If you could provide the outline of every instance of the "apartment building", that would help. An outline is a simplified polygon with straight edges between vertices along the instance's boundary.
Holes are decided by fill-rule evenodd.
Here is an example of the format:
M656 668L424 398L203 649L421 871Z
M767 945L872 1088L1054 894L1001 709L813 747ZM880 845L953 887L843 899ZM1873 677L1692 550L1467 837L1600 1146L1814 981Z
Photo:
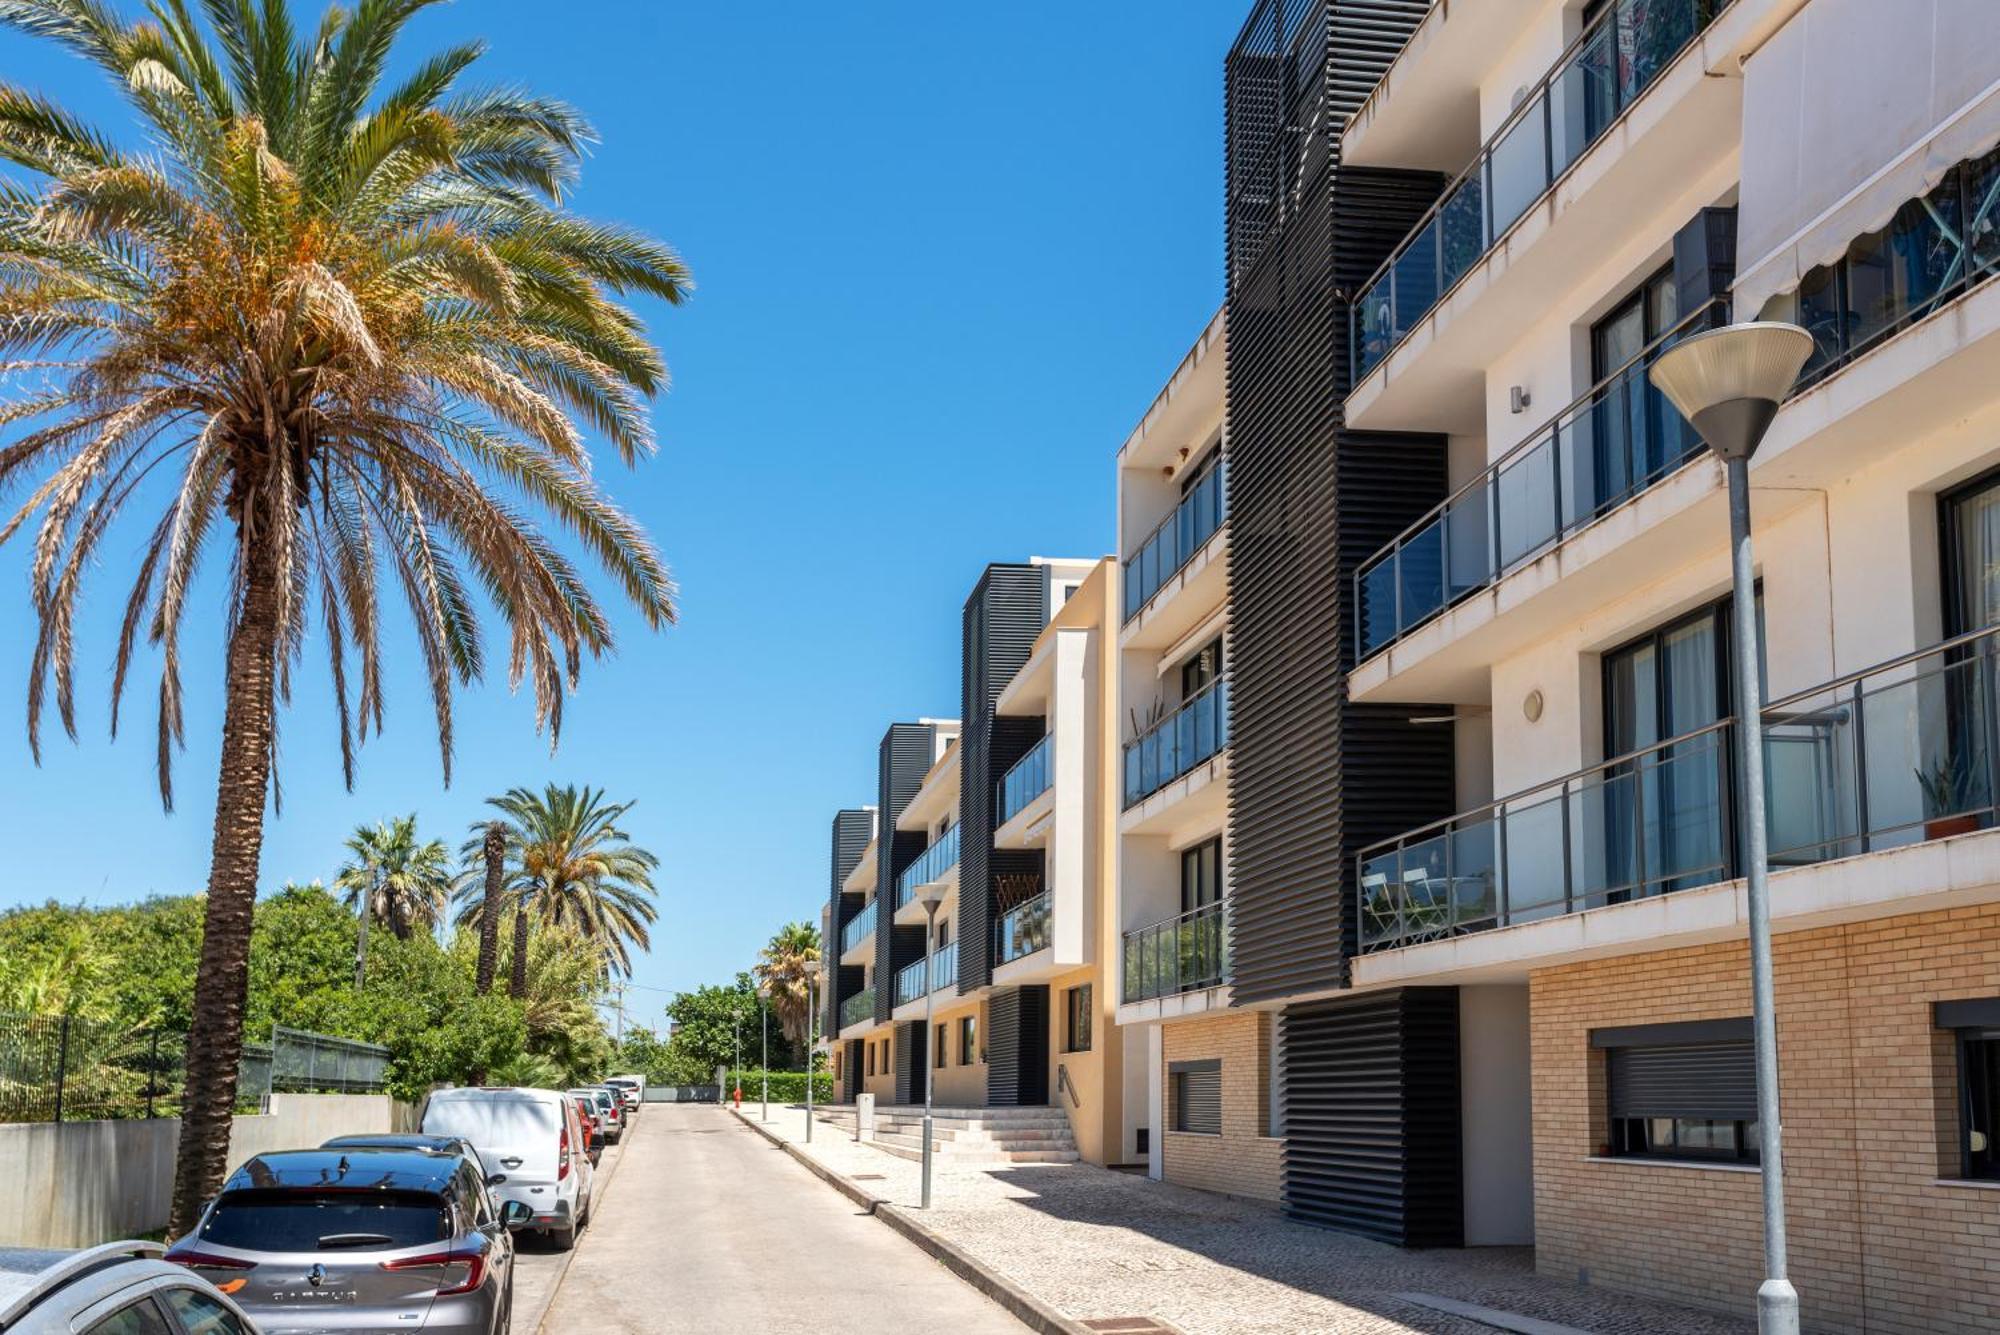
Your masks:
M1117 564L1109 560L1040 560L987 566L965 605L961 624L963 720L892 724L879 746L877 804L836 813L832 828L830 897L822 919L840 951L826 1011L838 1098L874 1095L885 1145L917 1146L913 1111L923 1103L926 1072L953 1138L940 1143L949 1153L973 1143L1014 1160L1077 1156L1099 1164L1123 1162L1124 1045L1116 1025L1115 807ZM923 902L933 889L940 897L933 924Z
M1328 145L1335 201L1356 176L1422 192L1365 271L1340 270L1345 382L1333 406L1335 526L1347 493L1421 483L1425 503L1374 544L1340 544L1341 588L1321 591L1349 630L1339 709L1397 714L1411 750L1341 737L1337 805L1380 807L1347 832L1336 909L1344 991L1286 1007L1287 1208L1306 1217L1427 1241L1532 1241L1544 1273L1746 1312L1762 1271L1734 710L1727 523L1722 472L1645 376L1655 357L1691 332L1738 319L1788 319L1814 335L1815 356L1752 465L1777 1000L1793 1274L1812 1330L1959 1332L2000 1328L2000 1162L1991 1145L2000 1110L2000 742L1994 672L2000 565L2000 109L2000 25L1991 6L1942 0L1505 0L1426 7ZM1253 884L1252 711L1272 706L1251 651L1251 455L1231 357L1235 1001L1265 1000L1267 887ZM1326 86L1340 90L1378 35L1345 28L1334 0ZM1451 810L1397 778L1390 794L1359 792L1364 764L1444 774ZM1266 245L1262 195L1232 190L1232 247ZM1389 1027L1398 1075L1365 1071L1363 1015ZM1397 1107L1387 1136L1352 1114L1364 1087ZM1371 1157L1397 1164L1387 1193L1365 1192ZM1245 341L1232 279L1232 354Z

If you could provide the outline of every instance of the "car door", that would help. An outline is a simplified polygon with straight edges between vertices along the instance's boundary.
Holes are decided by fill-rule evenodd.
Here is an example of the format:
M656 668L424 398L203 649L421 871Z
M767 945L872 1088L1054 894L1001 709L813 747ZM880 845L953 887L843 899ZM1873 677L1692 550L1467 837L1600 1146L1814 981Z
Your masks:
M151 1291L142 1291L136 1295L128 1289L102 1300L80 1313L70 1324L70 1329L80 1335L181 1335L168 1320Z
M484 1182L483 1176L471 1162L461 1161L457 1176L458 1196L461 1207L466 1213L466 1227L484 1235L491 1242L488 1258L489 1282L504 1300L511 1294L515 1253L514 1236L501 1222L499 1207Z

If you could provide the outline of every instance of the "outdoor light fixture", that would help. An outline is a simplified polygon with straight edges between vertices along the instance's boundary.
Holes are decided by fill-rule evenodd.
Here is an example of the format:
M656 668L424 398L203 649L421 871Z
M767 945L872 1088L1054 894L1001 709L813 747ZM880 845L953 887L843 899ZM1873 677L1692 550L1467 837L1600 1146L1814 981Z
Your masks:
M821 963L816 959L809 959L802 966L802 971L806 979L808 992L808 1019L809 1023L806 1074L806 1130L805 1139L808 1144L812 1141L813 1121L813 1082L817 1034L817 1010L814 998L814 986L821 969Z
M1661 354L1649 370L1649 378L1693 426L1725 466L1728 481L1737 684L1737 745L1741 777L1738 817L1746 839L1746 868L1766 1278L1758 1290L1758 1319L1761 1335L1799 1335L1799 1299L1788 1272L1770 929L1758 648L1747 470L1749 462L1814 349L1811 334L1794 324L1750 321L1694 335Z
M927 1043L936 1041L933 1018L935 983L934 972L936 915L945 898L945 889L941 882L932 881L918 887L914 895L927 914L924 980L925 992L925 1031ZM931 1202L933 1147L933 1076L936 1065L936 1054L927 1054L925 1065L921 1190L921 1208L929 1209Z

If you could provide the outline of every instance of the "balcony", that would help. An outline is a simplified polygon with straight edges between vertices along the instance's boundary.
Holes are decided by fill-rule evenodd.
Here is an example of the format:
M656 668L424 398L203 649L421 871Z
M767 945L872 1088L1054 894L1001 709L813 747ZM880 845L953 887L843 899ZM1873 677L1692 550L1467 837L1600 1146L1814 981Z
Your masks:
M1048 946L1051 901L1049 893L1045 891L1006 913L995 925L994 966L1000 966L1025 957Z
M996 828L1004 825L1022 812L1038 797L1049 790L1052 782L1052 750L1053 734L1047 734L1003 775L996 788Z
M1228 682L1225 676L1202 689L1175 711L1124 747L1123 805L1129 809L1224 750L1228 743Z
M843 926L841 933L841 946L842 962L847 962L846 956L854 952L871 938L876 929L880 899L871 901Z
M840 1006L840 1020L842 1029L871 1021L875 1012L875 990L871 985L847 998Z
M1218 464L1201 477L1123 566L1124 621L1131 622L1173 577L1181 572L1221 527L1227 515L1226 464Z
M923 999L927 994L955 986L957 977L957 942L952 942L936 949L930 961L920 959L898 971L895 992L895 1003L898 1007ZM935 982L926 987L927 962L935 965Z
M1224 901L1217 901L1155 924L1125 933L1123 1002L1131 1003L1220 986L1228 976L1228 952Z
M1720 722L1535 787L1364 850L1358 859L1360 949L1374 952L1533 922L1713 884L1738 876L1733 722ZM1774 702L1762 715L1769 859L1773 870L1809 866L1994 827L2000 783L2000 627L1956 638Z
M1377 367L1474 267L1480 262L1695 41L1730 0L1616 0L1585 29L1522 101L1367 283L1350 310L1353 375L1357 383Z
M1355 576L1361 660L1374 655L1467 596L1490 587L1509 572L1537 558L1561 539L1659 482L1702 451L1700 439L1646 377L1659 354L1689 334L1730 322L1727 299L1709 302L1590 389L1414 524L1359 568Z
M959 829L955 824L935 841L898 876L894 906L898 912L912 902L919 887L940 881L959 861L960 835Z

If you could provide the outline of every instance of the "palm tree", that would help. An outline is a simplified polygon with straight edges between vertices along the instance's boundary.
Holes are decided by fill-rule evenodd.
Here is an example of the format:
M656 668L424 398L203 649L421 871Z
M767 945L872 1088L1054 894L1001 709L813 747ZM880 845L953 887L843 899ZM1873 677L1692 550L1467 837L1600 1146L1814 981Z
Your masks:
M530 920L563 926L602 947L606 974L630 976L630 947L650 948L649 926L656 918L652 874L659 861L651 852L632 844L618 822L634 803L609 804L602 789L549 784L540 794L519 787L487 802L500 812L508 865L505 888L514 930L512 995L525 996ZM461 881L459 925L469 925L483 913L484 897L474 898L474 886ZM468 863L483 850L488 826L476 825L461 854Z
M805 964L821 958L821 938L817 927L804 921L785 924L761 951L754 971L786 1038L795 1045L805 1043L811 1006Z
M475 991L482 996L491 993L497 967L499 926L505 882L505 827L500 821L490 821L484 827L481 853L484 878L478 923L479 944Z
M109 0L0 0L0 22L98 65L142 125L134 152L50 100L0 79L0 158L29 173L29 184L0 182L0 382L14 391L0 406L0 492L27 483L25 504L0 522L0 542L37 520L29 586L39 625L28 684L27 740L38 759L45 702L75 736L73 634L79 595L117 518L145 506L111 674L111 730L140 635L160 652L156 760L163 803L173 806L170 759L183 738L182 634L200 570L218 565L219 620L227 636L217 801L169 1232L182 1234L226 1171L265 805L276 796L277 720L312 625L328 650L344 774L351 785L356 743L383 723L383 598L406 601L450 780L453 687L478 680L486 665L480 594L502 620L510 681L529 678L552 739L584 658L612 647L610 622L578 566L533 522L530 509L552 516L656 629L674 617L673 584L651 541L594 480L584 431L596 431L629 463L653 450L645 401L665 386L666 368L624 295L684 298L688 274L671 250L633 231L586 221L561 207L592 132L569 106L515 89L469 90L460 83L483 49L468 42L416 61L391 57L405 23L435 0L366 0L298 30L284 0L205 0L154 0L144 22L120 18ZM385 87L390 64L410 73Z
M440 919L451 892L452 878L447 869L450 854L443 840L418 841L414 814L370 827L360 825L345 843L350 855L335 877L335 888L346 891L345 902L359 914L360 926L357 942L357 988L363 985L368 934L371 921L381 921L400 939L407 939L415 928L432 929Z

